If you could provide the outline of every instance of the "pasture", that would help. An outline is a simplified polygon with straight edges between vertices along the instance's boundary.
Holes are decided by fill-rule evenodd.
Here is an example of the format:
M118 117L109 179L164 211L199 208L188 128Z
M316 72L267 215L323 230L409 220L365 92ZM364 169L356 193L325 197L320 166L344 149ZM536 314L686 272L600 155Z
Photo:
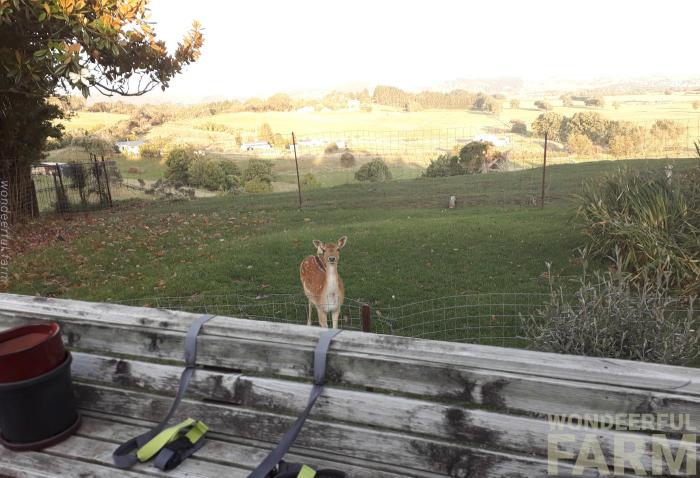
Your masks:
M667 161L644 160L554 166L548 169L548 201L544 209L532 206L541 176L541 169L436 179L400 180L376 184L352 184L304 192L304 210L297 210L296 192L216 197L187 202L125 202L113 210L63 217L49 217L21 232L28 238L25 249L14 258L9 291L100 301L116 301L156 296L187 296L203 293L256 295L300 292L297 266L304 256L313 253L312 239L334 240L344 234L350 238L341 258L340 271L347 284L347 296L382 306L399 305L429 298L474 292L495 293L509 292L546 293L545 262L552 262L555 275L572 275L580 270L576 250L583 241L570 198L584 182L621 166L632 168L663 168ZM457 195L458 209L446 210L448 196ZM694 162L681 160L675 162L677 169Z

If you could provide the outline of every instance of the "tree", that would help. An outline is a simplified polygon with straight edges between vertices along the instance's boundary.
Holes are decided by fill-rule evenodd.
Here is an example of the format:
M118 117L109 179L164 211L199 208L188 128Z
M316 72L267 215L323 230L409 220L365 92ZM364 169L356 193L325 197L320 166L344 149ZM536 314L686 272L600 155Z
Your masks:
M568 94L564 94L560 96L560 98L564 107L573 107L574 105L572 96Z
M274 134L272 129L268 123L263 123L258 129L258 139L269 143L273 143L274 138Z
M165 89L173 77L182 71L183 67L198 58L203 39L199 26L196 22L172 55L167 52L163 41L158 40L148 18L148 0L48 0L41 2L33 0L0 0L0 138L0 176L8 180L10 208L13 213L13 221L34 214L31 185L31 165L40 159L47 138L60 136L60 128L52 127L52 122L62 117L59 109L46 103L48 98L57 94L62 95L76 89L86 98L94 90L106 95L141 95L159 86Z
M283 93L278 93L273 95L267 99L267 103L270 110L275 111L280 111L282 112L291 110L293 105L291 98L287 94Z
M578 156L585 157L590 156L594 153L595 149L593 144L589 137L580 133L574 133L569 135L567 141L567 145L570 151Z
M195 157L193 148L189 146L178 146L172 148L167 154L165 163L166 169L164 176L168 180L185 184L189 184L189 168Z
M537 136L542 137L547 133L549 139L556 141L561 140L561 133L564 117L558 113L548 112L539 115L532 124L531 127L532 132Z
M609 130L609 121L603 116L596 112L585 111L576 113L570 118L566 118L563 123L561 136L562 140L567 141L569 136L575 134L580 134L586 136L595 144L606 146L607 142Z
M510 105L511 109L519 109L520 107L520 102L519 100L514 98L510 100Z
M644 129L640 126L631 122L623 121L612 121L609 123L608 134L609 134L608 141L609 152L614 156L620 158L630 158L643 150L645 141L644 139L645 133Z
M694 110L700 109L700 101L696 100L697 101L693 101L692 106Z
M512 120L510 121L511 125L511 132L517 134L524 135L525 137L528 133L527 126L525 122L518 120Z
M552 110L552 105L548 102L544 100L537 100L539 101L535 101L534 105L539 109L547 111Z

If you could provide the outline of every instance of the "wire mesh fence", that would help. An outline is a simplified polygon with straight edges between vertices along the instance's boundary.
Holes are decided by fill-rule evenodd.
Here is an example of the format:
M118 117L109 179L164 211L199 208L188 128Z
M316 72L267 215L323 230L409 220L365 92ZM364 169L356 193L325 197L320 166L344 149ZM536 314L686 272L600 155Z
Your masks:
M369 306L370 331L374 333L395 335L435 340L513 347L524 347L528 343L522 332L522 318L534 314L546 304L549 294L511 293L480 293L437 298L398 306L384 307ZM298 294L280 294L260 295L255 297L235 294L197 294L192 296L156 297L118 301L123 304L219 315L232 317L302 325L307 324L308 303L305 296ZM368 306L361 300L345 299L338 322L341 329L363 331L363 308ZM312 314L312 325L319 325L315 309Z
M75 163L43 162L32 169L32 179L40 212L71 212L111 207L114 201L123 198L126 189L120 172L115 161L100 161L96 160L89 162Z

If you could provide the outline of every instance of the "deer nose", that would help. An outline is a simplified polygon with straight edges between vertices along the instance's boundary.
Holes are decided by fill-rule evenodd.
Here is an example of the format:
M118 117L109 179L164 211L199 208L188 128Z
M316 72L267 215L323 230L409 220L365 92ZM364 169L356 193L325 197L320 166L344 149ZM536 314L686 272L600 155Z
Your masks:
M329 262L334 263L336 260L336 258L332 256L330 257L329 258Z

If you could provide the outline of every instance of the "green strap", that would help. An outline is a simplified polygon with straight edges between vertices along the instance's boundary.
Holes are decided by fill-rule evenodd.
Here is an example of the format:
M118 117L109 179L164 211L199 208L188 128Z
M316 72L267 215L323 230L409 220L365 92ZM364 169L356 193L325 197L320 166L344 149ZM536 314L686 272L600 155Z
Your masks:
M195 443L205 434L208 429L202 422L196 421L191 418L189 418L176 425L165 429L158 434L138 450L137 455L139 461L143 462L147 461L157 454L159 451L169 443L178 439L182 430L190 428L185 435L191 443Z
M297 476L297 478L314 478L316 474L316 471L309 467L305 465L303 465Z

